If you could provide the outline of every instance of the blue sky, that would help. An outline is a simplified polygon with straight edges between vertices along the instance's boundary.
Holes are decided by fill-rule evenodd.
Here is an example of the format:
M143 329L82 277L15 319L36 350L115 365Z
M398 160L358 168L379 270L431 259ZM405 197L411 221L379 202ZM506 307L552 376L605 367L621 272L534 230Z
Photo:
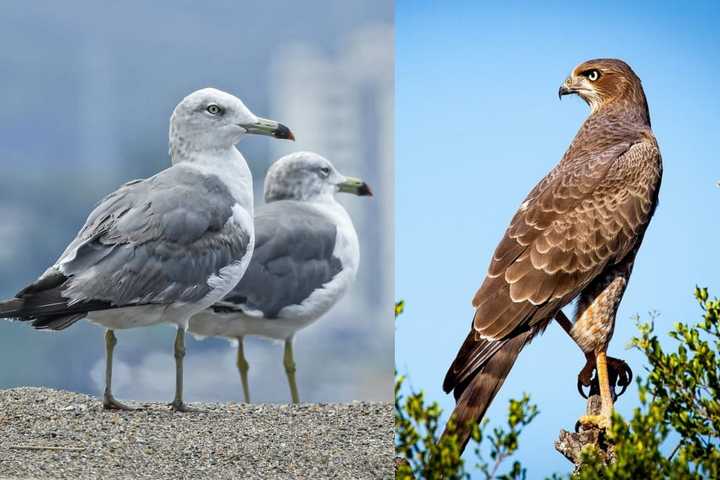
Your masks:
M691 294L695 285L709 286L716 295L720 294L717 248L720 229L717 218L720 172L720 98L717 94L720 40L720 7L709 2L660 7L650 3L589 5L585 10L566 3L489 5L471 2L425 2L398 0L396 17L397 205L396 242L397 296L407 301L406 313L399 319L396 334L396 362L399 372L408 374L411 384L449 411L455 402L441 391L442 378L470 326L472 311L470 300L485 274L493 250L517 207L534 184L560 159L589 110L574 96L558 102L557 89L576 64L594 57L616 57L626 60L642 79L663 158L664 174L659 207L648 231L617 318L617 325L609 353L627 359L637 374L642 374L642 356L625 348L636 329L631 317L658 311L657 330L665 333L674 321L694 321L700 312ZM492 419L504 418L508 400L529 391L542 412L523 435L519 455L529 469L529 478L541 478L554 472L567 472L570 464L551 447L560 428L571 429L585 404L575 391L575 376L584 363L584 356L555 323L523 352L487 415ZM637 403L634 386L616 405L626 416Z

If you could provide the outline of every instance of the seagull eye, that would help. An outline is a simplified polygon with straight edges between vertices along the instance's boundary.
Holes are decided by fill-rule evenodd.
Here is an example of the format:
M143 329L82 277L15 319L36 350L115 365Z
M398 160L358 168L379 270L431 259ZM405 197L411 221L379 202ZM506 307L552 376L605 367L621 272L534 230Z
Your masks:
M215 104L211 104L207 106L206 111L212 115L219 115L223 112L222 108Z
M600 74L598 70L593 69L588 72L587 73L587 78L591 81L596 81L600 76Z
M320 173L322 177L328 177L330 173L330 168L326 167L321 167L320 169Z

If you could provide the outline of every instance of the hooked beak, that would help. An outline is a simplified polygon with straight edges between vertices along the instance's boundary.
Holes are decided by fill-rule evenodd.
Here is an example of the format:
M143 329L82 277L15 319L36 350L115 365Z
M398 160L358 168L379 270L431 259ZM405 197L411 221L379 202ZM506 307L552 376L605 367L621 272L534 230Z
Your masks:
M345 181L344 181L338 185L338 191L340 192L349 193L360 196L372 196L372 193L368 184L360 179L352 177L346 177Z
M246 124L237 124L241 127L245 129L248 134L256 134L270 136L280 139L295 140L294 136L288 127L278 122L271 120L258 117L257 122Z
M563 97L561 96L577 93L573 86L573 82L571 77L568 77L565 81L560 87L558 93L558 98L560 99Z

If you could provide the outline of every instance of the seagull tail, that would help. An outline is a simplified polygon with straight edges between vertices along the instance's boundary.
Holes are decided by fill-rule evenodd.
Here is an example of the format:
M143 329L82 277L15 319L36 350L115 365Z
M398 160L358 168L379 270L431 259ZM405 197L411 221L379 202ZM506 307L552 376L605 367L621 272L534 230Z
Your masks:
M63 274L56 270L50 269L37 280L23 289L15 297L0 302L0 318L23 321L30 321L33 327L37 329L62 330L67 328L86 315L89 311L111 308L109 302L88 300L89 301L71 302L62 296L63 285L67 279Z
M4 318L10 320L29 321L35 329L44 330L64 330L86 316L90 311L112 308L108 302L96 301L79 302L74 304L69 304L67 299L62 298L59 291L45 291L38 294L26 295L20 298L13 298L0 302L0 319Z
M57 302L54 302L49 305L34 301L35 299L31 297L29 303L26 298L13 298L6 300L0 302L0 319L16 320L23 321L31 321L32 326L36 329L47 330L63 330L86 316L87 312L83 311L74 311L73 307L61 309L57 308Z
M528 342L532 336L532 332L527 331L503 342L502 346L487 359L476 373L454 387L456 400L458 401L442 436L455 435L457 444L462 452L469 441L473 427L482 420L488 408L504 382L522 349Z
M0 318L10 319L19 317L22 310L23 304L23 300L19 298L12 298L0 302Z
M79 313L77 314L73 314L38 318L32 321L32 325L35 329L42 330L52 330L56 331L63 330L67 328L86 316L86 313Z

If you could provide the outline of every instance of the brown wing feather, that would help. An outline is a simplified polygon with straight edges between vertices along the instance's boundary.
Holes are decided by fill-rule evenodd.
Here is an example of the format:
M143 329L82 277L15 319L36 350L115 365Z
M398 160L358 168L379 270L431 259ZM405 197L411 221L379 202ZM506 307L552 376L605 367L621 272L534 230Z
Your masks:
M610 263L621 261L634 246L640 232L648 223L655 197L656 184L660 174L646 167L658 165L658 150L654 143L640 142L621 149L623 153L613 161L605 161L587 175L562 175L568 166L561 163L548 177L555 177L555 181L546 181L544 190L534 190L514 219L494 256L488 275L505 281L484 282L476 294L473 302L477 309L473 326L482 337L495 340L503 339L499 335L514 331L537 310L549 302L566 303L573 298ZM500 319L493 315L486 316L483 299L492 296L496 299L492 304L498 309L496 290L507 292L503 299L508 302L533 304L532 310L516 309L517 316L504 315L501 321L507 325L499 330L497 323ZM637 170L650 173L647 177L637 175Z
M482 364L482 373L466 380L464 384L455 390L455 396L457 403L451 417L456 428L450 431L447 427L442 436L453 434L462 450L469 439L473 426L485 413L510 371L519 353L532 336L531 332L526 331L507 341L492 342L494 349L491 355Z
M562 161L535 187L514 217L495 252L485 280L473 299L473 305L476 309L471 332L446 375L444 390L450 391L479 369L488 358L488 352L497 351L496 343L505 341L532 326L540 326L533 331L540 331L558 310L571 301L598 275L609 265L621 261L632 249L646 227L654 210L661 171L659 152L655 143L644 137L634 143L626 141L599 150L597 145L588 145L585 151L595 151L594 155L570 149Z

